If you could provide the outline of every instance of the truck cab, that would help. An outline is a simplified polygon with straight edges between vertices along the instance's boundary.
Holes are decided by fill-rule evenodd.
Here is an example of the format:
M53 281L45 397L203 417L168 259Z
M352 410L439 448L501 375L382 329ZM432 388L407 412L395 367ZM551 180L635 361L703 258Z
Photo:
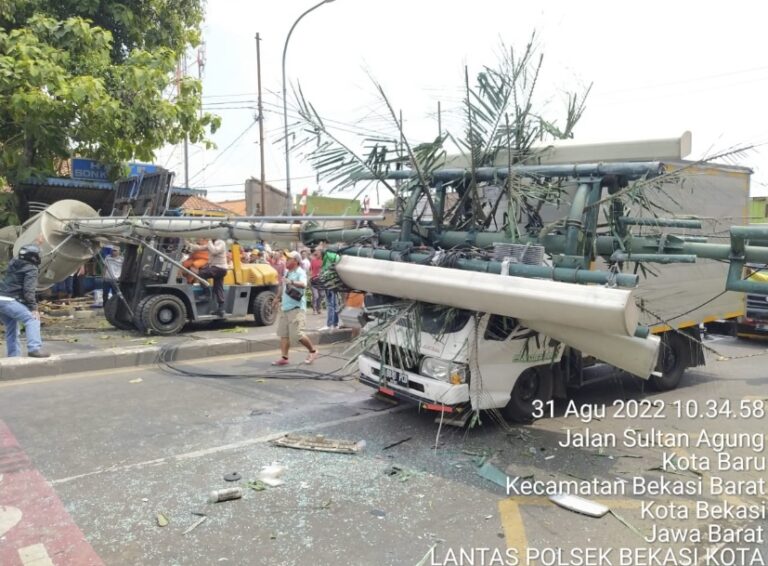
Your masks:
M384 317L375 317L366 325L365 333L378 338L358 359L361 382L378 389L381 394L416 402L423 408L451 414L486 409L500 409L507 419L517 422L526 422L530 420L535 400L547 401L552 398L555 380L564 350L564 345L523 326L514 318L417 303L405 315L387 323Z

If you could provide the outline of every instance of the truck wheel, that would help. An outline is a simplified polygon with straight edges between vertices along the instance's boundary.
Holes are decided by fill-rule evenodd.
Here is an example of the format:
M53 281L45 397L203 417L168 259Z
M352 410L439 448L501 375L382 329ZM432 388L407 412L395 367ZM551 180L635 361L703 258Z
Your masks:
M666 391L674 389L678 386L685 369L688 367L690 340L684 336L671 330L663 335L659 351L659 359L656 371L661 373L660 376L652 375L649 380L652 387L658 391Z
M524 423L532 421L534 408L533 401L538 400L545 402L551 400L553 392L553 378L551 370L545 367L527 368L518 378L511 393L509 403L501 410L504 417L513 422Z
M150 296L139 304L138 314L141 324L142 330L164 336L176 334L182 329L187 320L187 311L184 302L174 295L166 294Z
M135 330L135 326L131 322L120 320L117 316L119 304L119 297L113 294L104 304L103 308L105 319L114 327L121 330Z
M273 307L274 303L275 293L271 291L263 291L254 298L252 307L252 311L256 324L260 326L268 326L273 324L277 315L277 311Z

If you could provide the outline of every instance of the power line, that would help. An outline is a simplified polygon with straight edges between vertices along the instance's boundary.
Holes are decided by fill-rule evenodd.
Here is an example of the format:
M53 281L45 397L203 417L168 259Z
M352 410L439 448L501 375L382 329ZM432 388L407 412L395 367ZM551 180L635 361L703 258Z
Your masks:
M203 173L231 148L238 142L243 138L243 137L257 122L254 121L250 124L223 150L217 154L211 162L206 165L199 171L190 179L190 183L196 178Z

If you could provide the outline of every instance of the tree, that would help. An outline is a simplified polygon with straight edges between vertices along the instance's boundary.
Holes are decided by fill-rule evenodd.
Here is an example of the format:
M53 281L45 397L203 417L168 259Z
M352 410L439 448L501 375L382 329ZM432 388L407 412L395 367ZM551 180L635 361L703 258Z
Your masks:
M197 143L218 127L219 118L200 111L201 83L190 77L174 78L176 64L186 47L198 43L203 0L17 0L10 4L0 3L0 177L5 177L13 188L31 175L53 173L56 161L76 155L95 158L108 165L116 176L121 164L132 159L151 160L155 150L167 143L178 143L186 137Z

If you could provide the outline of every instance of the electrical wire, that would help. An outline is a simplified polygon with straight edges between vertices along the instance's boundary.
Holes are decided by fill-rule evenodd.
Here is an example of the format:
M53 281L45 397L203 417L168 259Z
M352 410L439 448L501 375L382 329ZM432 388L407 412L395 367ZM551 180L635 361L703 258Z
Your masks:
M337 381L349 381L356 378L356 372L341 373L344 367L328 372L324 372L298 368L274 369L257 373L244 373L206 372L195 369L189 369L173 364L173 356L177 350L177 345L167 345L162 347L157 357L155 364L164 373L189 377L194 377L210 379L226 379L230 380L251 379L276 379L291 380L295 379ZM317 359L330 358L339 359L335 356L327 354L318 357Z

